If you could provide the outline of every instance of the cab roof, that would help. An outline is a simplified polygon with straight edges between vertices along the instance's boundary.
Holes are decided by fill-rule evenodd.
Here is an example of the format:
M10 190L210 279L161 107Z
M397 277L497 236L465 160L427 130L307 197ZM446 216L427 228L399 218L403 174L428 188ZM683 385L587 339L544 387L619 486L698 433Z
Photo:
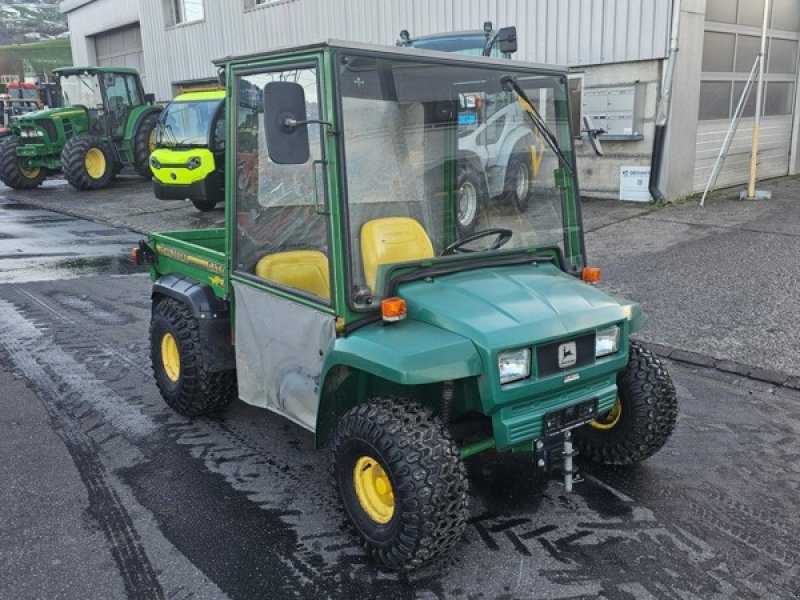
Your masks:
M90 66L76 67L64 67L58 68L53 71L53 75L62 75L81 74L85 73L89 74L104 73L129 74L138 75L138 71L134 68L120 67L108 67Z
M225 89L220 90L187 91L176 96L173 100L173 102L190 102L220 100L225 99Z
M243 62L248 62L280 56L293 55L316 51L321 51L332 48L339 49L371 52L413 58L429 58L444 62L450 62L479 65L483 66L492 65L505 69L511 68L535 69L551 74L566 74L567 66L526 62L501 58L494 58L478 56L472 56L434 50L380 45L332 39L323 41L295 46L284 46L261 52L222 57L213 61L214 65L221 66Z

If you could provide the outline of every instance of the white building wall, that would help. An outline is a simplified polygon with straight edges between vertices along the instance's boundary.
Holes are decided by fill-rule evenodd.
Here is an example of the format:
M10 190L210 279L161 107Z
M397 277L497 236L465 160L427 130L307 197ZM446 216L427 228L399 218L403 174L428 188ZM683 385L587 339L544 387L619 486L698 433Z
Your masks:
M491 20L496 26L517 25L519 44L518 59L552 64L587 65L662 58L666 56L671 5L671 0L477 0L280 0L246 9L244 0L205 0L205 18L201 21L174 26L169 25L169 0L139 0L144 52L151 86L159 99L172 97L172 82L214 77L211 61L222 56L253 52L281 46L334 38L393 45L401 29L408 29L413 36L446 31L481 28L484 20ZM118 4L136 3L132 0L116 0ZM112 0L94 0L97 5Z
M93 35L139 22L140 0L65 0L60 4L61 12L66 13L70 35L73 65L96 65L96 58Z
M642 126L643 139L626 141L616 141L600 138L603 146L604 156L598 159L587 140L576 141L577 162L581 195L590 197L615 199L619 197L620 177L620 167L636 166L649 167L651 163L655 119L661 75L660 60L643 61L596 66L583 70L584 74L583 85L584 89L600 86L629 85L636 81L640 86L640 93L644 94L643 103Z

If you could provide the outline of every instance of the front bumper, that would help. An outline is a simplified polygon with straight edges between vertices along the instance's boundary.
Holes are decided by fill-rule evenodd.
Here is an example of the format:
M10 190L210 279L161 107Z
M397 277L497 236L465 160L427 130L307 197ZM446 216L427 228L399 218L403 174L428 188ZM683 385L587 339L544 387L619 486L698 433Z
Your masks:
M25 168L45 168L51 171L61 171L61 165L60 152L54 155L52 147L42 144L27 144L19 143L19 137L16 153L22 164Z
M221 173L216 172L212 172L203 179L189 184L176 184L162 183L153 177L153 190L156 197L161 200L183 200L188 199L194 201L220 201L224 200L224 179Z

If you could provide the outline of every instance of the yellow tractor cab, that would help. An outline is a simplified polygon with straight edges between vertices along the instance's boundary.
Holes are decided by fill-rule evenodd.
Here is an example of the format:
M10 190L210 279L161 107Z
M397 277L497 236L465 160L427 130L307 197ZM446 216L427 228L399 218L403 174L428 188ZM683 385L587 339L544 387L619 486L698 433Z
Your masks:
M169 103L162 113L156 127L157 146L150 156L150 165L153 175L153 187L155 196L162 200L190 200L199 211L211 211L219 201L224 201L225 91L221 90L193 91L180 94Z

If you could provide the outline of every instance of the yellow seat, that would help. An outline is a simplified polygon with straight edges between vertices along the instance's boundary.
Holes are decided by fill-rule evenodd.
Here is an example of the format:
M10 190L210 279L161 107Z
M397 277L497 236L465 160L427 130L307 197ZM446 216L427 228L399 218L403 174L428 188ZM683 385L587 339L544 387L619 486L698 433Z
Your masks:
M325 299L330 300L330 289L328 259L323 253L315 250L299 250L278 253L264 256L256 264L255 273L258 277L278 283L284 286L303 290Z
M377 277L378 267L387 264L430 258L434 256L433 246L425 230L416 220L406 217L390 217L369 221L362 226L361 233L361 248L365 280L370 289L374 291Z

